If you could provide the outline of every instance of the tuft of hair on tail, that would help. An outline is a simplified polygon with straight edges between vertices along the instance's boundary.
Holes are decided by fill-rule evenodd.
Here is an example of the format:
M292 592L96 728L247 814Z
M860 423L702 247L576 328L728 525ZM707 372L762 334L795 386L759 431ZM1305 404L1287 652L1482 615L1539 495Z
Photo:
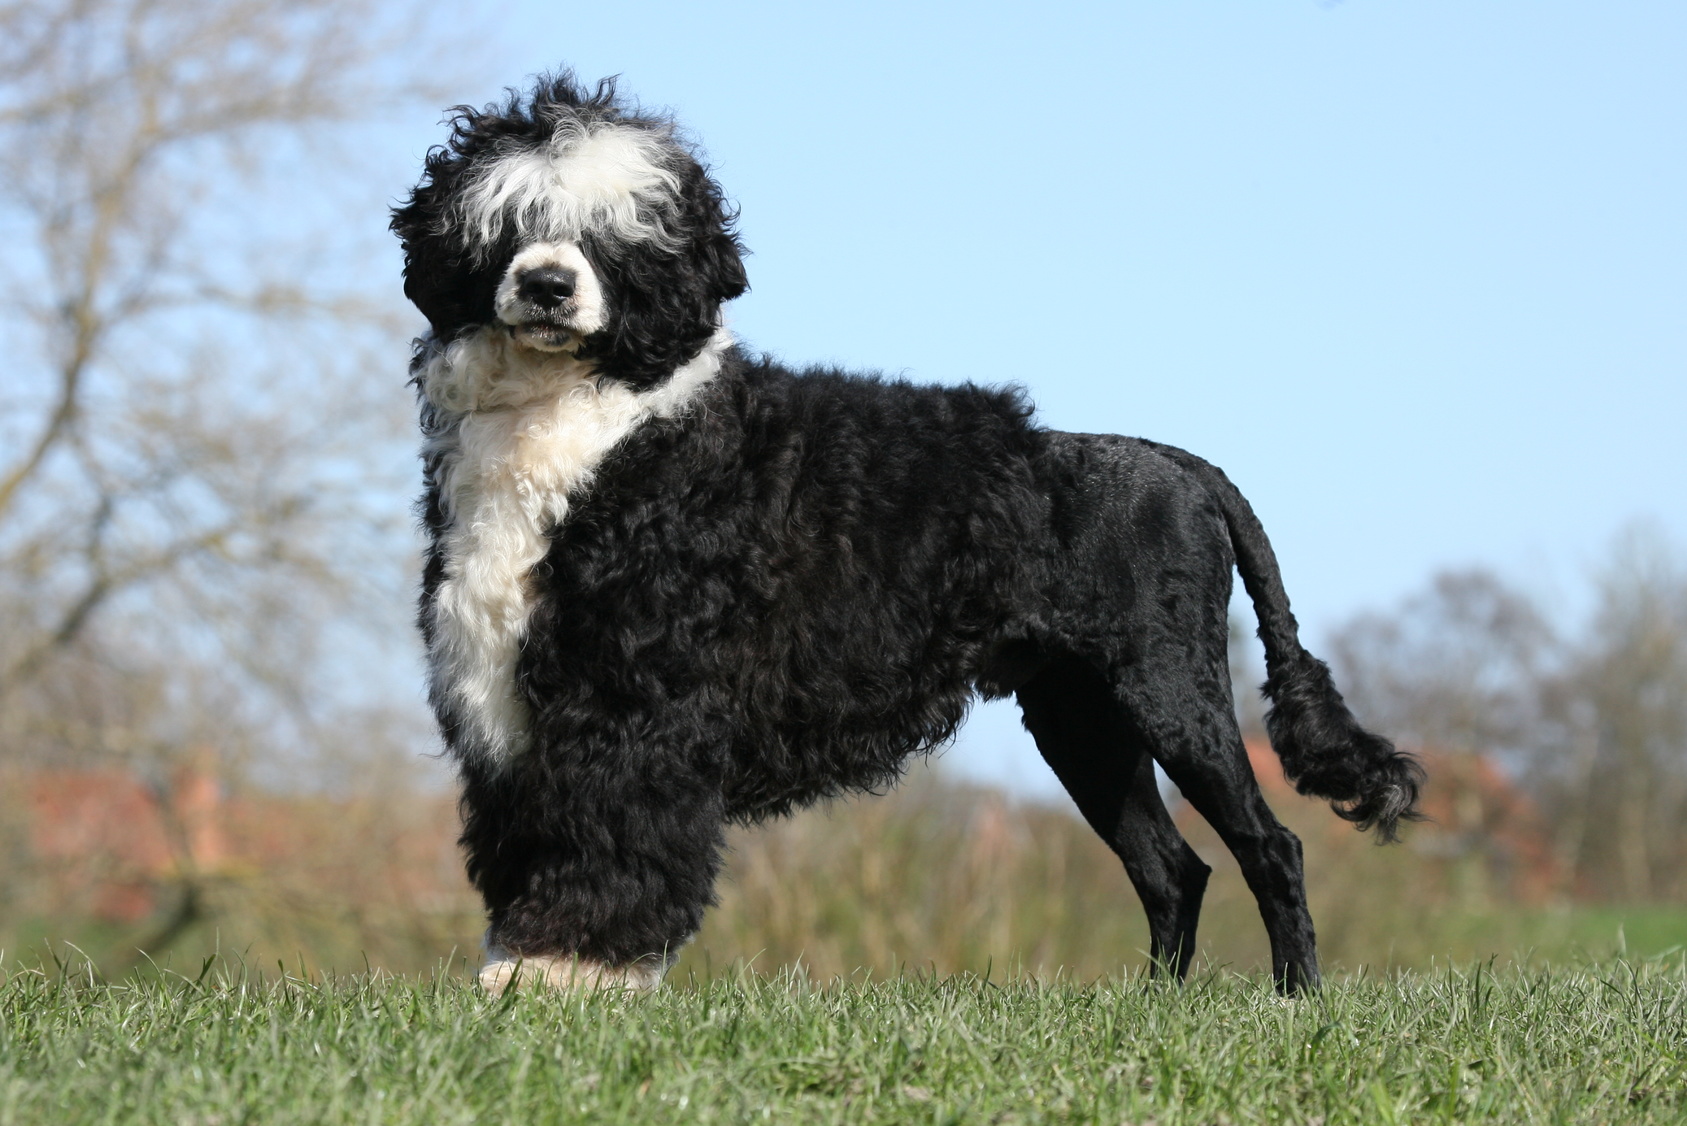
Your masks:
M1273 549L1256 515L1243 495L1218 467L1173 446L1156 447L1201 481L1224 515L1240 575L1260 622L1258 634L1264 646L1268 676L1262 690L1272 703L1266 717L1267 734L1289 780L1301 794L1328 799L1335 813L1363 830L1375 830L1379 843L1396 841L1400 822L1423 820L1416 806L1426 775L1415 757L1361 726L1336 688L1328 666L1302 647Z
M1300 793L1328 799L1337 815L1355 824L1361 830L1374 829L1381 844L1397 840L1399 822L1423 819L1415 807L1426 776L1421 766L1411 754L1398 750L1389 740L1364 729L1353 716L1333 682L1328 665L1301 649L1286 660L1268 662L1269 676L1262 690L1272 700L1265 724L1273 748L1282 762L1285 774Z

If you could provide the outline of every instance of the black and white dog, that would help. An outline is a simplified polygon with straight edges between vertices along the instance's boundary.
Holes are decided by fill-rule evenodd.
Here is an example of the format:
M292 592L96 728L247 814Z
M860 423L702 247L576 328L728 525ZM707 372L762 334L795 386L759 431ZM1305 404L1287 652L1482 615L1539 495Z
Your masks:
M1385 838L1414 810L1420 774L1413 760L1355 723L1322 664L1302 649L1270 545L1246 501L1218 469L1181 450L1131 438L1046 431L1016 390L926 386L831 370L794 370L738 350L722 325L722 305L747 289L731 209L675 126L561 75L485 110L456 109L449 142L428 154L424 178L392 220L406 252L405 292L431 323L412 360L425 442L427 556L420 617L431 669L431 699L462 778L468 872L490 911L483 984L496 991L516 980L653 988L710 905L727 822L755 822L833 795L887 785L910 756L946 741L975 697L1016 694L1037 744L1092 826L1119 855L1147 910L1157 968L1186 972L1208 870L1177 832L1155 785L1156 761L1235 852L1264 916L1279 986L1292 991L1319 978L1297 840L1264 805L1237 732L1227 662L1227 607L1234 563L1255 603L1267 657L1271 739L1290 779Z

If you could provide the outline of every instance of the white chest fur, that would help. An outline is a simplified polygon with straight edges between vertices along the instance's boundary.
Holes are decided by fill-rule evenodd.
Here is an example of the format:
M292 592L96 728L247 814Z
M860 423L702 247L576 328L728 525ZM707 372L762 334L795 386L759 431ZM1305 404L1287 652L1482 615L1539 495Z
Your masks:
M680 414L718 371L731 337L722 329L697 356L656 389L638 393L615 381L597 381L591 366L568 355L518 348L500 328L487 328L453 342L425 361L420 386L444 423L430 439L446 527L442 539L444 575L430 606L429 686L435 704L458 723L457 755L498 766L523 752L530 742L530 715L515 682L516 664L534 606L528 576L548 551L549 533L566 519L570 495L586 485L605 455L644 421Z

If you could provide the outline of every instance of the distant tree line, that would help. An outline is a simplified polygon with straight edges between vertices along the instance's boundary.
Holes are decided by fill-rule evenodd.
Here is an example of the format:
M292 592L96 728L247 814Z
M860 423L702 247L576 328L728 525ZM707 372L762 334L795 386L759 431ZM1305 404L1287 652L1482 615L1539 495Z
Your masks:
M1654 900L1687 901L1687 571L1660 532L1639 528L1622 535L1594 577L1592 605L1578 624L1488 570L1444 572L1391 612L1361 615L1338 632L1331 653L1350 701L1369 722L1406 742L1454 752L1494 755L1536 803L1553 842L1562 895L1632 903Z

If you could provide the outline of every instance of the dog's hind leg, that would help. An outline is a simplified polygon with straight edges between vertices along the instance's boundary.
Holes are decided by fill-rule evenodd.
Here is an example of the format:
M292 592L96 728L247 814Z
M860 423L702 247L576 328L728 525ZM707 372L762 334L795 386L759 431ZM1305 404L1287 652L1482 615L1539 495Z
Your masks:
M1090 825L1120 858L1144 906L1150 929L1151 973L1184 978L1194 952L1198 918L1210 869L1179 834L1160 796L1147 744L1128 727L1122 710L1100 673L1084 661L1069 659L1051 664L1017 691L1025 721L1043 755Z
M1300 839L1278 821L1263 798L1237 727L1227 682L1228 670L1221 662L1204 677L1183 677L1152 661L1138 666L1119 687L1130 726L1139 733L1184 798L1212 825L1239 863L1246 882L1255 897L1270 941L1274 978L1280 990L1291 994L1319 983L1313 924L1306 903Z

